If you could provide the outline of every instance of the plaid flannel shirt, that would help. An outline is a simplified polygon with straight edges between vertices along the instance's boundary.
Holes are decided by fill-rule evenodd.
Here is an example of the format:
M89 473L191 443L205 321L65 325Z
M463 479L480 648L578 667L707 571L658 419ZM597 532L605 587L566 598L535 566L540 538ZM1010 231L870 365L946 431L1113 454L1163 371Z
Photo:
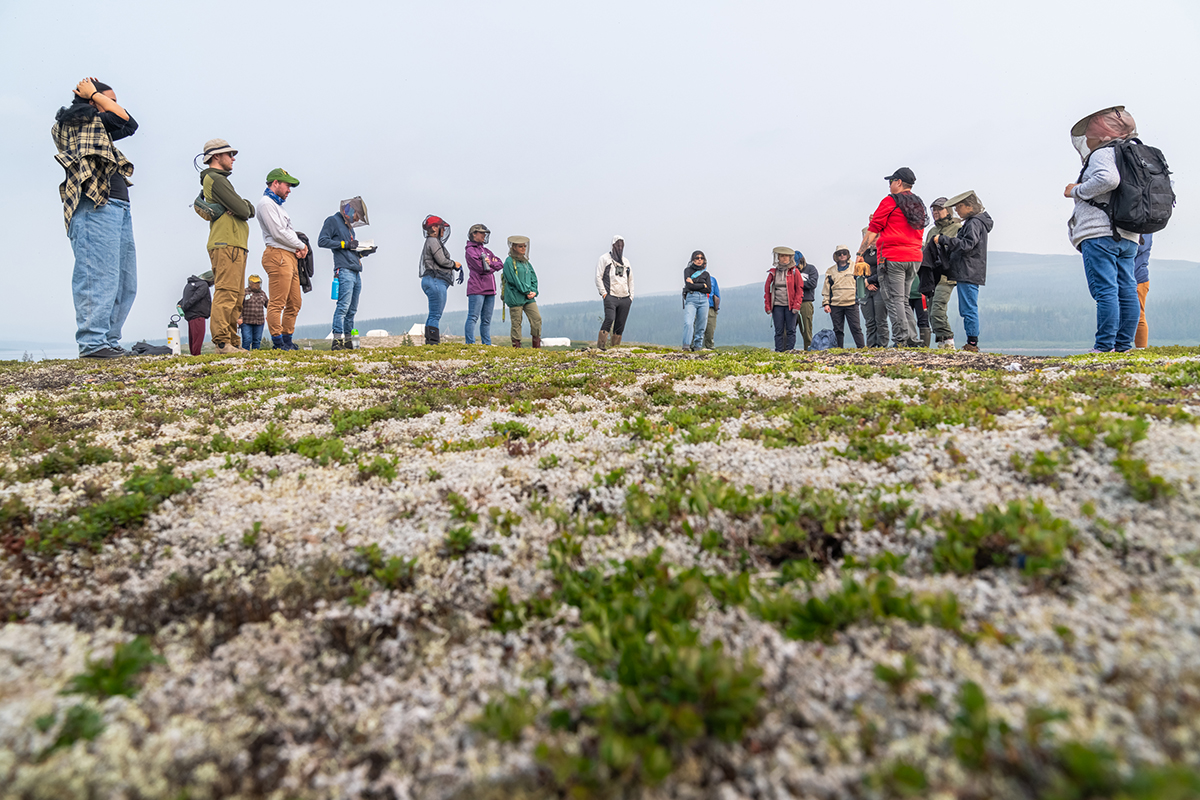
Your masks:
M95 115L84 124L56 123L52 128L52 135L58 152L54 157L67 173L59 189L64 208L64 222L68 232L71 219L83 197L90 199L98 206L106 205L109 198L110 180L115 173L121 174L129 185L128 177L133 174L134 167L114 145L99 116Z

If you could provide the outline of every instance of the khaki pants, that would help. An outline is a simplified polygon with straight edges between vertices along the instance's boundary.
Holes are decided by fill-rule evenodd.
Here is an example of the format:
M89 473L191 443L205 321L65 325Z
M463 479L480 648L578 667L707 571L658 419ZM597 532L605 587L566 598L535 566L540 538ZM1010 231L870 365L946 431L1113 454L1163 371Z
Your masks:
M224 246L209 251L214 280L214 291L211 315L211 340L216 345L239 346L240 340L237 331L237 322L242 310L247 259L247 250L232 246Z
M262 265L268 276L268 294L269 298L266 321L270 335L292 334L301 305L301 291L299 279L297 258L293 252L268 246L262 255Z
M522 330L522 311L529 318L531 337L540 337L542 320L536 303L532 301L522 306L510 306L509 310L511 318L511 339L521 340Z
M813 301L804 301L801 305L798 317L799 325L799 331L803 344L803 350L807 351L810 347L813 336Z
M1145 303L1149 288L1149 281L1137 284L1137 291L1140 307L1140 313L1139 322L1135 332L1134 345L1137 348L1146 348L1148 345L1148 326L1145 314Z
M931 327L938 343L955 337L948 316L948 305L955 290L956 282L948 280L944 275L935 288L929 315Z

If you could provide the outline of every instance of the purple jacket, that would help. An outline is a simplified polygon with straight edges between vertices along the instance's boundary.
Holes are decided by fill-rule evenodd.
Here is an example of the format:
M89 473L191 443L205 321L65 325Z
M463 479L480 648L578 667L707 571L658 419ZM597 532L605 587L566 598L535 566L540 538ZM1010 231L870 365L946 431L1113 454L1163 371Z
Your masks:
M503 270L504 263L486 247L478 243L470 242L466 244L465 258L469 271L469 277L467 283L467 295L496 295L494 273Z

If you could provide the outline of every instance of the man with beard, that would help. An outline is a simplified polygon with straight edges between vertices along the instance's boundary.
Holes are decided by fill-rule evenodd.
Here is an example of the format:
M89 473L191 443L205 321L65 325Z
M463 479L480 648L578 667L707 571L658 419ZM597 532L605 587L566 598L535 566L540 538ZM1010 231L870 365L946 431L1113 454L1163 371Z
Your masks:
M243 352L236 323L241 315L248 250L249 220L255 216L254 206L246 199L239 196L229 180L238 152L223 139L212 139L205 143L202 155L205 169L199 174L204 198L223 207L225 212L211 221L207 247L212 267L215 288L212 306L211 337L218 354L227 355Z
M873 215L858 249L859 259L872 244L877 244L880 284L892 329L894 347L918 347L919 341L914 319L910 319L908 302L909 292L921 261L922 236L927 218L922 200L911 191L916 179L913 171L907 167L901 167L885 178L889 183L889 195L882 200Z
M620 344L626 321L634 294L634 282L629 261L623 257L624 240L622 235L615 235L612 240L611 249L600 257L596 272L596 286L604 304L604 319L598 336L597 347L602 350L607 349L610 333L614 349Z

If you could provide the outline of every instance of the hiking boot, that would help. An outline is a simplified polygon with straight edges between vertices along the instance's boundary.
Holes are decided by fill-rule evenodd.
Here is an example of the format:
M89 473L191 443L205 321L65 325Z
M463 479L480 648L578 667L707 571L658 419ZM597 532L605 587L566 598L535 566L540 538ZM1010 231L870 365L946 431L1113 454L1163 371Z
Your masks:
M541 344L541 336L532 336L532 347L536 349L540 349L542 345Z
M287 333L283 333L281 337L284 350L295 351L301 350L299 346L293 343L292 338L293 334Z
M979 352L979 349L977 345L969 342L962 347L962 351L973 352Z
M286 349L284 345L282 335L271 334L271 337L273 349L282 350ZM215 341L213 345L217 344Z
M611 345L614 348L618 347L621 342L622 336L618 334L619 335L613 335Z
M930 346L932 332L930 328L919 328L920 338L920 346L923 348L928 349Z
M355 349L352 335L346 334L343 339L343 350L351 350Z
M597 346L602 351L608 349L609 331L601 330L598 335Z
M228 344L216 343L216 353L222 355L231 355L244 354L248 352L232 344Z
M430 344L435 345L440 345L440 329L436 327L427 327L426 330L427 336Z
M80 355L79 358L104 359L122 358L130 355L122 349L104 347L89 353Z
M513 348L521 348L521 344L522 340L516 337L511 337L510 336Z
M341 337L335 336L332 340L331 347L331 351L338 351L344 348Z
M943 339L939 344L939 347L943 349L948 349L952 350L956 349L956 345L953 338Z

